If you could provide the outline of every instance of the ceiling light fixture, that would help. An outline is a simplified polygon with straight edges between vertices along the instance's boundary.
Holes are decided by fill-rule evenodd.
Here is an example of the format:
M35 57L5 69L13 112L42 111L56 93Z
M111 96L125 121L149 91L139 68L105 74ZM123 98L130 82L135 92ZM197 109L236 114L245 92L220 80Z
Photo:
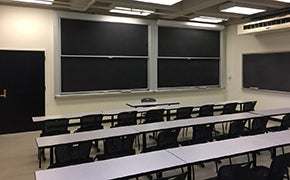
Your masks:
M31 3L44 4L51 5L52 4L54 0L11 0L14 1L22 2Z
M220 23L224 21L226 21L229 19L215 17L203 16L198 16L200 17L195 17L189 20L194 21L202 22L213 23Z
M232 13L247 15L250 15L266 11L263 9L248 7L238 6L237 5L223 9L221 9L221 12Z
M173 5L183 0L133 0L136 1L148 3L158 4L165 5Z
M288 3L290 3L290 0L273 0L276 1Z
M154 13L154 11L145 10L139 9L130 8L122 7L115 7L115 8L110 10L110 12L115 13L127 14L132 15L147 16L151 14L152 13Z

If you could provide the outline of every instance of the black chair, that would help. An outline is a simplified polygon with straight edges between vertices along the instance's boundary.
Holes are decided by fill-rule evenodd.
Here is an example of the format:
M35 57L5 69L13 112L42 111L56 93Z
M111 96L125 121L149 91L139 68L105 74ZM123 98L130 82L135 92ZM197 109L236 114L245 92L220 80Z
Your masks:
M122 112L118 114L117 119L117 124L114 126L117 127L121 126L136 125L137 123L137 111L129 111L127 112Z
M290 127L290 114L285 114L287 115L284 115L281 121L280 126L273 126L266 129L271 132L277 131L286 130Z
M176 112L176 116L175 120L184 119L190 118L193 116L191 116L193 109L193 107L181 107L177 109ZM187 128L183 128L183 136L184 136L186 132L187 134Z
M239 103L234 103L236 102L232 103L228 103L223 106L221 115L226 114L230 114L238 112L237 109L236 111L237 105Z
M257 102L258 101L249 101L242 103L242 106L241 111L244 112L254 111L255 110L255 106Z
M171 176L160 178L154 179L157 180L185 180L187 176L188 173L187 172L183 172L183 173Z
M206 104L208 105L204 105L199 108L198 116L196 117L200 117L213 116L214 114L214 105L212 104Z
M250 171L250 169L252 162L245 162L247 163L232 164L221 166L218 170L217 177L210 178L207 180L250 180L251 176Z
M251 135L262 134L267 132L267 124L269 119L270 118L266 116L264 117L258 117L253 119L252 121L249 129L246 129L245 134L246 135Z
M176 116L175 120L182 119L190 118L193 116L191 116L193 109L193 107L181 107L177 109L176 112Z
M192 139L179 142L182 146L184 146L196 144L209 142L213 141L213 131L214 125L212 124L203 124L201 125L193 126L192 129ZM204 163L202 163L198 164L202 167L205 167Z
M157 139L157 144L154 146L149 147L142 151L143 152L149 152L159 150L170 148L178 147L179 145L178 140L177 140L180 130L180 128L176 128L178 129L170 129L162 131L158 134Z
M80 128L79 128L75 131L76 133L79 132L90 131L95 130L102 129L104 128L102 124L103 115L101 114L97 114L93 115L86 115L81 117L80 120ZM95 146L97 149L97 151L101 151L100 150L98 146L98 141L96 140L95 142L94 140Z
M133 147L133 146L135 135L130 135L126 136L123 136L106 139L104 141L104 154L100 154L96 156L97 161L98 160L102 160L120 157L124 156L133 155L136 153L134 148Z
M147 123L162 122L164 121L164 109L152 109L148 111L145 114L145 119L143 123Z
M250 172L251 178L251 180L282 180L285 178L287 178L289 180L288 172L288 168L290 165L290 153L285 153L287 154L282 154L274 158L271 163L270 168L263 166L258 166L251 168L251 174Z
M156 99L147 97L146 98L142 98L141 101L142 102L156 102Z
M247 121L248 120L240 120L236 121L231 121L229 124L229 129L228 133L217 135L213 138L217 140L222 140L227 139L240 137L240 136L244 135L245 129L245 125Z
M234 103L228 103L223 106L221 114L222 115L227 114L231 114L239 112L236 110L238 103L232 102ZM222 123L222 128L224 134L226 129L227 131L227 123Z
M56 160L53 164L49 166L49 168L53 168L62 167L66 166L79 164L83 163L90 162L94 161L94 159L90 157L91 146L91 142L89 141L85 142L82 142L77 144L73 144L61 145L55 147L55 156Z
M40 133L40 137L46 136L50 136L62 134L67 134L71 132L68 129L68 127L69 119L65 118L60 118L58 119L48 120L44 122L41 134ZM45 149L43 148L44 149L39 149L38 154L39 164L39 168L41 168L41 156L44 161L46 160L45 153Z

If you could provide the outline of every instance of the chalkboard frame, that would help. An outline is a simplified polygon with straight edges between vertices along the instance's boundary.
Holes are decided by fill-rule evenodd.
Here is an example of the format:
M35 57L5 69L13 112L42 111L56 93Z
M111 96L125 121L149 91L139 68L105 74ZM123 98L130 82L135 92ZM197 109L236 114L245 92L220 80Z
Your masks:
M285 82L290 79L290 71L286 68L290 66L290 51L285 51L283 52L276 52L254 53L246 53L242 55L242 89L261 90L265 91L278 92L290 92L290 84Z

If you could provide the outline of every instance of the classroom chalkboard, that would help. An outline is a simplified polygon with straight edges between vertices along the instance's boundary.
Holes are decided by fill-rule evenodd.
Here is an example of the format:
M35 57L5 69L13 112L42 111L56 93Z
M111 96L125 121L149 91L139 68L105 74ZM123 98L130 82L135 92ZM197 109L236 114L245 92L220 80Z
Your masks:
M158 27L158 55L168 57L220 57L220 31L206 30L186 28L165 27Z
M261 89L268 90L281 91L285 91L290 92L290 69L289 71L290 63L290 52L279 52L275 53L251 54L243 54L243 88Z
M116 23L95 21L82 20L68 19L61 19L61 51L62 55L101 55L144 56L148 56L148 26L146 25L120 23Z
M219 77L220 73L220 32L213 30L207 30L187 28L169 27L158 27L158 88L172 88L198 86L203 86L220 85Z
M202 86L219 85L219 59L196 59L192 60L182 59L158 59L158 88L171 87L179 87L198 86Z
M147 70L148 58L148 25L98 21L72 19L60 18L60 42L61 48L60 63L61 93L89 93L99 91L114 91L148 89Z
M90 58L68 57L63 57L61 60L61 91L65 93L72 92L99 91L116 90L147 89L147 59L133 59L112 58L114 59L106 58Z

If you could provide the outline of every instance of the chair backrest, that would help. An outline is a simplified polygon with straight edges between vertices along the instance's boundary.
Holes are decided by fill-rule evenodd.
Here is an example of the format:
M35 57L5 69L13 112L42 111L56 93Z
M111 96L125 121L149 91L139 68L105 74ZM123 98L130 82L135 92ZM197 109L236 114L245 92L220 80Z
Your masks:
M222 114L230 114L238 112L236 111L237 105L239 103L228 103L224 105L223 108L221 115Z
M158 150L165 149L169 148L178 147L178 140L177 140L180 130L180 128L176 128L178 129L165 130L159 133L157 139L157 148Z
M254 111L255 110L255 106L257 102L258 101L247 101L249 102L244 102L242 105L242 112Z
M164 121L163 117L164 119L164 109L154 109L147 111L145 115L145 119L144 123L151 123L158 122L162 122Z
M73 145L72 152L72 159L82 160L83 159L88 159L90 158L90 154L92 145L92 142L90 141L86 141L88 142L82 142L75 145Z
M73 148L71 144L68 144L64 145L59 145L55 147L55 156L56 164L62 164L71 160L72 148Z
M212 104L206 104L208 105L204 105L199 108L199 112L198 117L200 117L213 116L214 112L214 105Z
M281 123L281 129L285 130L289 128L290 126L290 114L287 114L283 116Z
M264 117L258 117L253 119L252 122L250 132L250 134L259 134L267 132L267 124L269 119L270 118L266 116Z
M156 102L156 99L147 97L143 98L142 97L141 102Z
M69 119L63 118L59 119L57 119L45 121L44 123L44 127L43 127L41 136L47 136L60 134L64 134L69 133L68 129L68 125Z
M267 180L282 180L285 174L288 173L288 168L290 165L290 153L286 153L277 156L273 159L271 165L270 164L270 169Z
M192 145L193 144L204 143L213 141L213 136L212 134L214 125L210 124L203 124L201 125L193 126Z
M238 121L233 121L230 123L229 132L229 138L239 137L239 136L243 135L243 133L245 129L246 120L240 120Z
M120 157L128 155L132 155L135 154L135 150L133 147L133 146L135 135L127 135L129 136L124 136L111 138L107 139L104 140L104 154L102 155L97 156L98 160L101 160L113 158Z
M76 144L71 144L59 145L55 147L55 152L56 162L49 166L49 168L53 168L60 167L77 164L94 161L93 160L91 157L90 159L91 143L90 141L86 141L88 142L83 142Z
M137 111L130 111L126 112L122 112L118 114L117 120L118 122L116 126L120 126L135 125L137 124Z
M187 176L188 173L187 172L183 172L183 173L175 175L168 177L158 178L154 180L185 180Z
M87 115L80 118L81 127L80 128L78 131L87 131L92 130L103 129L102 123L103 115L99 114L95 115Z
M193 107L180 107L182 108L178 108L176 112L176 118L174 119L182 119L191 118L191 114L192 114Z
M249 162L245 163L235 164L225 165L219 168L218 173L218 180L245 180L250 179L250 170L251 162Z

